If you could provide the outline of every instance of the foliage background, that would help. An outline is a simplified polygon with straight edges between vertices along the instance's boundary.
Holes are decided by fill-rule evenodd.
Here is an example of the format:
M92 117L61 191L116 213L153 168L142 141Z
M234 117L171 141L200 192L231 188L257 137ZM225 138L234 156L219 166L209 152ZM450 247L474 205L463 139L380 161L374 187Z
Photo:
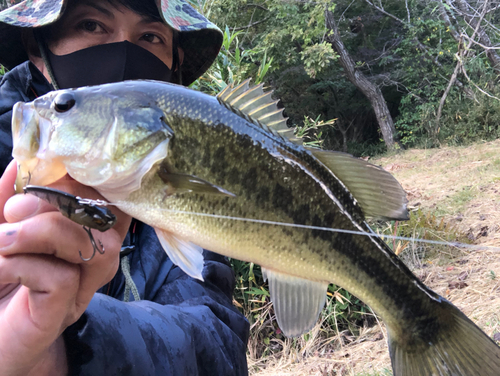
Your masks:
M480 140L495 139L499 134L500 101L478 91L477 87L497 97L498 71L493 70L484 49L474 43L468 50L465 43L474 31L457 11L452 1L408 0L389 0L372 3L368 0L339 1L277 0L208 0L198 6L225 31L235 37L230 44L224 46L220 60L210 73L226 82L239 81L248 77L258 77L264 64L270 62L264 81L273 89L283 105L291 126L302 126L305 118L324 120L337 119L334 123L322 129L322 138L326 149L343 150L359 156L378 154L385 150L374 113L368 101L346 77L335 52L327 41L328 31L325 25L325 9L334 9L342 40L360 72L380 88L394 120L403 147L434 146L445 144L461 145ZM499 44L498 23L500 12L496 3L490 4L482 25L494 46ZM436 119L439 104L456 66L457 58L466 49L469 55L461 59L466 76L462 73L448 95L440 119ZM454 23L450 26L440 17L443 6ZM470 1L473 10L480 11L484 1ZM453 36L461 34L465 36L458 42Z

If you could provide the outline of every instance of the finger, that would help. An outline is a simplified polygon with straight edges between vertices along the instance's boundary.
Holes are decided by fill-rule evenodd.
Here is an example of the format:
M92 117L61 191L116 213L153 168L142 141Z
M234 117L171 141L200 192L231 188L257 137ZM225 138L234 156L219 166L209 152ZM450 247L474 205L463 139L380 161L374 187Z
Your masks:
M1 311L2 299L3 299L14 291L18 286L18 284L17 283L13 283L11 284L6 284L0 285L0 309Z
M0 179L0 223L5 223L4 211L3 209L7 200L12 196L13 196L15 192L14 188L14 184L16 176L17 167L16 167L16 161L12 161L7 167L4 173Z
M50 256L42 255L29 255L0 256L0 284L18 283L25 287L18 290L5 309L4 315L13 322L23 317L28 317L34 328L25 327L26 330L35 330L39 332L54 332L54 340L61 330L78 319L82 312L75 312L75 300L80 283L80 270L78 266ZM21 326L17 331L24 331Z
M121 235L113 228L103 233L96 231L92 232L97 243L101 242L104 247L104 254L97 254L88 262L83 261L80 255L80 251L83 257L90 257L94 251L87 232L79 225L64 217L59 212L46 212L17 223L0 225L0 255L4 256L29 253L50 255L74 264L80 264L82 272L80 292L78 304L82 304L94 294L98 289L111 280L116 273L119 263L119 254L123 240Z
M20 221L34 216L41 213L58 210L57 208L45 201L33 195L27 194L17 194L6 201L4 209L4 216L6 221L11 223Z
M11 223L20 221L24 219L29 218L38 214L50 211L56 211L60 209L42 199L30 194L21 194L11 197L5 204L4 214L6 220ZM67 175L51 187L53 187L64 192L77 196L94 199L104 199L96 191L89 187L80 184ZM117 222L115 226L116 230L125 237L128 230L131 218L115 207L110 207L110 209L117 218Z
M0 353L10 352L18 355L29 348L28 354L44 349L56 340L65 328L73 323L80 317L84 310L78 308L75 304L79 283L79 267L50 256L28 255L18 255L7 257L0 257L0 284L21 283L20 287L12 292L12 296L0 309L0 348Z
M93 254L93 246L87 233L82 226L64 217L57 212L46 212L17 223L0 225L0 255L9 255L25 253L42 254L52 255L69 262L77 264L85 262L79 257L79 250L84 256ZM120 248L122 240L116 230L111 229L103 233L93 230L92 234L97 243L102 243L106 249ZM118 255L118 252L104 252L104 258L112 258ZM100 260L95 258L85 264L91 265Z

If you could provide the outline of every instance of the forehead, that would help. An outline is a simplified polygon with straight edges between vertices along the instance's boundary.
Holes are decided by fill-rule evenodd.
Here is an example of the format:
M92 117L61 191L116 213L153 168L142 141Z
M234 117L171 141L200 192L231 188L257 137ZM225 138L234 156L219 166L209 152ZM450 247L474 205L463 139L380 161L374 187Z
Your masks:
M108 17L112 18L120 14L133 13L148 22L163 22L156 5L153 0L143 0L139 1L135 0L70 0L68 3L68 7L64 13L63 18L75 13L75 12L87 9L92 9Z

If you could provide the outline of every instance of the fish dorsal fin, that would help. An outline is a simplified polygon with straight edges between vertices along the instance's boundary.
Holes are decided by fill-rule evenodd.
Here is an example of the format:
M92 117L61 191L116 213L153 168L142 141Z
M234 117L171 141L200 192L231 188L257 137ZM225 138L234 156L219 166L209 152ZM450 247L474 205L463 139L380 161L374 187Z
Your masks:
M250 79L247 79L240 84L234 88L233 84L226 86L226 87L222 92L218 94L217 98L224 101L225 102L230 102L230 101L238 96L249 88Z
M406 207L407 202L406 193L398 181L388 172L381 167L369 163L345 153L331 151L327 151L311 148L306 148L340 179L350 191L353 197L357 200L365 215L371 217L389 220L406 220L410 218Z
M283 109L278 109L277 103L280 101L271 99L273 91L264 92L263 83L250 88L250 78L235 87L229 85L220 93L217 96L218 101L228 109L249 121L276 135L286 139L297 144L302 144L302 139L294 137L293 129L287 127L287 118L283 117Z
M155 228L155 231L163 248L172 262L183 270L187 274L192 277L203 281L202 272L204 264L203 252L203 248L180 238L170 232Z
M307 332L314 327L317 322L319 314L325 305L328 282L313 281L262 268L264 279L269 281L269 288L271 299L273 303L278 325L286 336L295 337Z

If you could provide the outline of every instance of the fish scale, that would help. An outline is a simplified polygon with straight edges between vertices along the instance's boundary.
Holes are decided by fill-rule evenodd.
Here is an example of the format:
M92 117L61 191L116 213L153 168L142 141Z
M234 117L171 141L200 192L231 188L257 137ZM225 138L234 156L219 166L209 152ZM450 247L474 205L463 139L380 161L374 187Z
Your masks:
M394 375L500 375L500 351L498 346L453 305L424 286L379 237L324 231L314 228L292 228L269 223L237 221L230 217L267 220L273 222L331 228L371 233L364 217L369 216L391 219L405 219L407 215L404 191L391 175L378 167L343 154L305 148L287 131L285 120L272 101L260 87L250 88L247 81L235 88L228 87L217 99L179 86L162 83L137 81L50 93L28 104L17 104L13 111L14 156L19 164L19 182L30 173L33 184L48 183L46 171L67 172L83 184L92 186L123 211L154 227L161 243L172 260L191 276L202 280L203 248L234 258L259 264L268 281L278 323L286 335L296 336L307 331L315 324L326 297L327 283L334 283L343 287L366 303L381 316L387 327ZM47 150L33 150L33 127L38 124L43 137L48 140ZM69 96L76 105L63 114L57 113L51 104ZM81 144L103 145L102 149L78 152L78 137L84 137ZM71 153L63 153L59 144L71 145ZM105 134L107 129L114 129L114 137ZM76 139L59 139L69 133ZM101 150L114 150L112 156Z
M192 114L188 102L177 115L185 121L180 121L172 116L168 120L175 135L170 146L169 155L164 162L170 164L175 171L202 177L210 176L211 180L236 195L233 203L238 207L233 211L227 208L228 197L215 197L205 198L202 205L192 205L198 197L180 195L169 199L168 208L162 201L160 208L201 213L207 213L206 206L207 201L212 202L209 213L239 216L244 212L248 218L267 218L272 221L355 230L360 228L352 225L343 215L342 211L323 190L318 190L317 195L311 196L311 192L306 189L312 185L311 179L300 168L277 159L268 160L269 153L264 143L250 143L246 133L242 135L234 131L241 119L230 112L212 112L212 118L200 114L201 122L189 122L184 119ZM327 281L341 285L365 301L378 312L395 302L377 304L379 300L374 301L346 281L350 273L343 274L344 268L338 266L333 250L344 254L348 263L354 263L366 273L360 280L382 286L392 286L392 292L399 284L394 274L386 273L393 265L384 259L379 267L380 261L366 256L364 249L373 245L355 245L348 241L358 238L360 243L379 242L365 237L323 232L315 230L293 230L299 234L286 236L287 242L283 245L283 238L276 238L276 230L268 225L239 223L228 220L213 220L226 223L222 226L208 222L205 218L182 219L187 223L186 228L174 230L185 234L191 229L197 230L187 238L196 241L197 231L208 231L212 228L223 227L224 231L213 236L200 245L208 249L228 248L224 252L227 256L257 263L270 269L287 270L292 275L310 278L312 273L318 281ZM361 220L361 210L354 205L351 196L328 171L304 151L297 152L297 147L282 143L281 147L299 163L312 162L315 166L307 166L308 170L315 171L318 178L327 183L340 203ZM242 183L230 184L222 175L223 169L217 168L223 161L212 157L221 147L227 154L245 161L246 169L235 180ZM272 175L281 178L278 182L269 179L269 174L259 172L252 178L253 186L266 187L273 193L266 202L254 201L254 189L246 183L245 175L252 167L267 165ZM293 220L292 209L304 201L316 203L315 214L310 221L301 223ZM137 203L144 197L143 206L154 196L163 196L163 183L160 178L156 183L159 191L145 194L138 192L130 197L130 201ZM190 138L204 140L206 149L200 158L196 153L185 153ZM406 285L402 292L406 296L420 295L422 286ZM283 264L268 263L275 255L267 248L277 249ZM213 122L215 118L222 124L231 124L231 127L217 126L212 129L204 125ZM302 184L294 184L287 195L283 197L286 190L285 178ZM312 252L317 262L304 261L305 250ZM255 247L261 251L259 257L253 252L250 260L245 254ZM311 273L310 264L321 264L324 268L316 267ZM313 248L311 239L318 239L318 245ZM255 212L248 212L251 206L256 206ZM404 267L397 257L393 261ZM292 231L285 228L279 231L283 233ZM271 147L274 151L277 147L274 142ZM333 216L335 220L323 220ZM158 222L165 220L159 211L161 217ZM255 135L249 135L250 139L255 139ZM383 276L391 280L380 280ZM140 210L134 216L141 216ZM273 212L274 216L269 217L269 212ZM290 203L287 197L294 198ZM215 243L224 238L221 244ZM172 221L178 226L179 221ZM309 236L308 242L303 241Z

